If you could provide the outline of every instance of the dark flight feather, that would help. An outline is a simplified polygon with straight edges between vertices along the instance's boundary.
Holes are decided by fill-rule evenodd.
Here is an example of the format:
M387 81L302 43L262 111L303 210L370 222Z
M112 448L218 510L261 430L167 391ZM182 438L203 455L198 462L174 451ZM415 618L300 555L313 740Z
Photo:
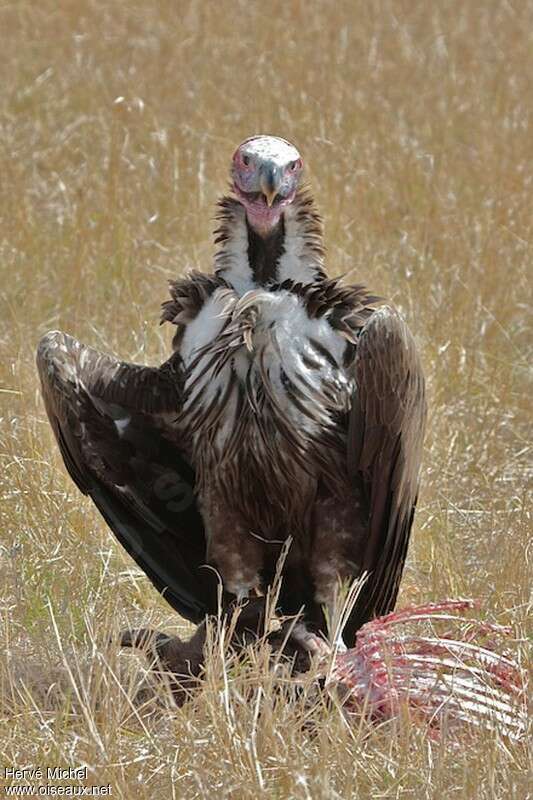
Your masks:
M171 605L190 621L200 621L206 613L216 611L216 588L209 570L201 568L205 563L205 538L202 518L197 509L194 494L195 474L186 457L186 450L176 439L175 429L166 423L167 416L176 417L180 407L180 357L176 354L158 369L124 363L85 346L66 334L52 332L42 339L38 349L37 360L46 410L68 472L80 490L91 498L121 543ZM124 419L122 436L117 428Z
M369 519L368 538L362 551L361 567L370 575L352 615L349 626L354 632L371 617L386 614L394 607L402 574L416 502L426 417L425 384L416 345L406 324L392 308L384 307L374 313L359 335L355 365L357 387L349 419L348 438L348 468L351 475L362 479L369 505Z

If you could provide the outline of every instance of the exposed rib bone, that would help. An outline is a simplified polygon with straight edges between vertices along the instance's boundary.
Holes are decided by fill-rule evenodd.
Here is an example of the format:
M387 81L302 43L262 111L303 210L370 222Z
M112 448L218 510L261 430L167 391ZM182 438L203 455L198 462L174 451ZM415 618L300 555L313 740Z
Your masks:
M407 608L369 622L359 630L355 647L335 657L326 682L330 688L341 688L345 709L349 714L366 709L377 718L389 718L397 715L401 706L406 705L426 719L436 733L443 719L450 723L465 723L494 730L515 739L523 737L526 729L526 675L519 665L504 655L493 651L482 639L488 634L510 635L511 631L505 627L461 616L457 613L476 606L472 600L458 600ZM454 623L454 630L441 637L430 629L430 635L424 636L412 632L408 626L429 624L435 621Z

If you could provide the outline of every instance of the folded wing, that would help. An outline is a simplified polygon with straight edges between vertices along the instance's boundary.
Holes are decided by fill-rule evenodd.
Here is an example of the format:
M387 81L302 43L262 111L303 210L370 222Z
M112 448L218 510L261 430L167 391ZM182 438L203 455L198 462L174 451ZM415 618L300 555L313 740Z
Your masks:
M426 413L424 377L415 343L408 327L396 311L385 306L374 312L360 333L355 364L357 387L350 415L348 437L348 466L351 475L364 486L369 511L368 534L360 563L368 578L347 626L347 641L351 641L353 633L370 618L386 614L394 608L406 556L417 496Z

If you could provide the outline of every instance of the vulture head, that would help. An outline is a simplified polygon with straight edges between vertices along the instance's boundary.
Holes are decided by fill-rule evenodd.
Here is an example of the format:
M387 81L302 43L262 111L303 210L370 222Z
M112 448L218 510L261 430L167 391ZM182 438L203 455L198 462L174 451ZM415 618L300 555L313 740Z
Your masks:
M267 236L277 225L284 208L294 200L301 176L303 162L297 149L288 141L278 137L266 135L258 135L245 140L238 147L233 155L231 173L234 191L245 209L250 226L262 236Z

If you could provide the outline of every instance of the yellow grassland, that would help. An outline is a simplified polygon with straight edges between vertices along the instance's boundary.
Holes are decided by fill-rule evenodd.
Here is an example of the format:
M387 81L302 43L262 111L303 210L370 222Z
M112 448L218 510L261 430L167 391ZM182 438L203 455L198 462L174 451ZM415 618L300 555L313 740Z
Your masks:
M300 693L276 685L261 651L243 665L224 665L217 649L211 654L204 691L178 713L153 704L141 661L107 643L121 626L147 624L182 633L189 630L142 576L65 473L39 397L34 358L36 340L48 329L58 328L130 360L155 364L168 355L171 331L158 327L159 305L166 296L166 280L188 268L211 269L214 203L227 184L227 166L235 144L257 131L283 135L298 144L306 162L308 179L324 217L329 269L388 297L402 309L421 347L428 383L430 410L420 501L400 603L464 596L480 598L485 617L514 626L512 649L525 664L531 576L530 529L530 328L533 198L533 4L527 0L427 0L219 2L175 0L3 0L0 11L0 766L88 767L87 784L111 785L114 797L130 798L411 798L520 800L529 796L527 747L490 734L471 734L459 749L432 742L424 729L406 719L373 728L346 724L339 710L313 694L311 683Z

